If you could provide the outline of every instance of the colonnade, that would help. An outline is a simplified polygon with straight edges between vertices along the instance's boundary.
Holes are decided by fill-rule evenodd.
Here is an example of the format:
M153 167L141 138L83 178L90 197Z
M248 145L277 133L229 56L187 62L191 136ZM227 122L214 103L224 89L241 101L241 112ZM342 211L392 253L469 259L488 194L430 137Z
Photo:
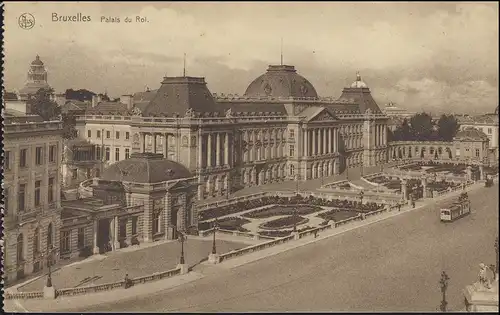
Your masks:
M309 128L304 130L303 142L304 153L303 151L304 156L312 156L330 154L338 151L339 147L338 146L339 132L338 128L325 127L321 128Z
M243 150L243 161L246 162L257 161L262 160L279 158L284 156L284 147L285 133L284 129L264 130L256 129L258 130L244 130L242 134L242 141L249 146Z
M198 139L198 168L200 169L205 168L218 167L226 165L230 165L230 150L229 146L230 134L227 132L211 132L204 134L199 134ZM205 147L206 149L206 154L203 153Z
M382 146L387 145L387 141L386 132L387 132L386 127L385 125L375 125L375 146Z

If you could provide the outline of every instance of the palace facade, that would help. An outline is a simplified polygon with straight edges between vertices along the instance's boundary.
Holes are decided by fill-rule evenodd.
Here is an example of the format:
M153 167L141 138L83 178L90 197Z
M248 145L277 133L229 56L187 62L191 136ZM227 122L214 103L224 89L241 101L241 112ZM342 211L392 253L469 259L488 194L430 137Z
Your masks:
M266 72L251 82L243 96L223 95L212 94L208 89L204 78L190 77L164 77L159 89L123 96L119 103L100 102L77 118L77 129L80 136L97 145L97 155L109 164L129 158L132 153L161 153L164 157L182 164L198 179L198 196L199 200L227 194L244 187L291 180L307 180L338 174L345 168L359 165L372 166L387 162L387 117L381 111L372 96L368 87L358 74L355 82L344 89L340 98L321 98L309 81L297 73L293 66L283 65L271 65Z

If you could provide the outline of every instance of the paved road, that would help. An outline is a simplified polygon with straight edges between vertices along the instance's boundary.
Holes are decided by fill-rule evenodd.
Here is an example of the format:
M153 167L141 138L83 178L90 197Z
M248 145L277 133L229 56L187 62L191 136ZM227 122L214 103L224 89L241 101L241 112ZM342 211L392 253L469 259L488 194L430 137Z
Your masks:
M72 311L81 312L113 311L144 312L214 312L269 311L436 311L440 303L441 295L438 283L441 271L445 270L451 278L448 291L449 310L459 310L463 308L462 288L476 280L479 262L495 263L493 243L498 231L498 192L496 188L482 189L469 193L472 201L473 214L451 224L440 224L438 217L439 205L421 209L305 246L229 270L222 274L213 274L184 286L129 300Z

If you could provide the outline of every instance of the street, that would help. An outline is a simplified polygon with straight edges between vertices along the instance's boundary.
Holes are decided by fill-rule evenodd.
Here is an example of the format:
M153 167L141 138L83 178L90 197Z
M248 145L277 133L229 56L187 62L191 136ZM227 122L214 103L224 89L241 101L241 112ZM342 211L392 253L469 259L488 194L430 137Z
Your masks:
M441 271L446 271L450 278L447 294L449 310L461 310L463 306L462 288L476 281L479 263L495 263L494 241L498 233L498 192L496 187L488 189L483 188L469 193L472 204L472 214L453 223L445 224L439 221L439 206L450 201L445 201L346 233L229 270L208 275L204 278L184 286L133 299L82 309L71 309L76 312L118 311L139 312L224 312L259 311L435 311L439 309L441 298L439 283Z

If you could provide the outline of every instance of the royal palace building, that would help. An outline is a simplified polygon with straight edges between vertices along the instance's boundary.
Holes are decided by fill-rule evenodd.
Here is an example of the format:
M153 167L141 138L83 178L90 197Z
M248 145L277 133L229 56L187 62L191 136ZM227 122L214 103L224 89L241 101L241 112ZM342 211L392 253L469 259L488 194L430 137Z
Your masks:
M164 77L159 89L122 96L119 102L96 102L82 115L77 117L77 128L79 136L97 145L96 152L98 158L109 164L130 158L132 153L157 153L186 167L198 180L198 200L229 194L244 187L293 180L308 180L338 174L345 168L359 165L372 166L387 162L387 137L386 133L387 117L381 111L372 96L368 87L358 74L355 82L345 89L339 99L319 97L313 85L298 73L292 65L271 65L265 73L251 82L243 96L212 94L207 87L205 79L196 77Z

